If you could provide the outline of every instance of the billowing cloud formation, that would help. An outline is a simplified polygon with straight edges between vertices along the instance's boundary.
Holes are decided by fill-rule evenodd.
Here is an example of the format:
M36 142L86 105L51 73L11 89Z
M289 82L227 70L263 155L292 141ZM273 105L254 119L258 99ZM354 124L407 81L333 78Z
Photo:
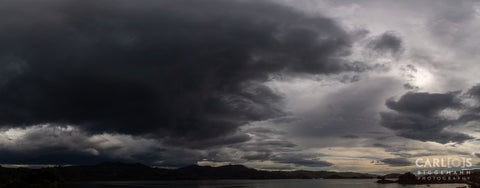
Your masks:
M103 0L96 1L52 0L44 1L18 0L1 3L0 36L0 163L73 164L91 164L107 160L138 162L159 166L179 167L195 163L202 165L243 164L253 168L361 171L372 172L407 169L406 162L422 156L447 155L473 156L479 152L480 87L467 88L478 82L478 35L480 3L466 1L461 3L402 1L359 1L286 0L282 1L224 0L144 0L140 2Z
M441 94L421 93L415 93L409 92L401 97L398 101L388 100L386 103L387 107L396 112L387 112L381 113L381 123L383 126L396 131L397 135L408 138L424 141L432 141L444 144L450 142L455 142L460 143L473 138L465 134L446 130L446 127L458 125L459 119L451 120L441 115L441 111L447 109L455 109L461 107L462 105L459 98L459 92L453 92Z
M460 104L456 97L458 93L435 94L425 93L411 93L411 92L402 96L399 101L388 100L386 103L387 107L393 110L403 113L408 113L417 114L425 116L431 116L446 108L460 106Z
M163 150L159 148L154 140L122 134L109 134L105 133L101 134L90 135L83 131L71 126L45 125L37 125L26 128L18 128L2 129L0 135L0 160L2 163L25 164L86 164L97 163L103 160L111 160L138 161L151 163L149 155L161 155Z
M138 135L149 135L169 143L190 147L203 147L247 141L249 136L234 134L238 127L251 121L262 120L282 115L281 95L262 84L276 75L324 74L358 70L342 58L348 55L351 44L348 34L329 18L307 16L282 6L264 2L203 0L199 1L133 1L67 1L40 4L24 10L25 1L8 3L0 8L4 19L0 20L0 63L3 73L0 88L0 127L22 127L44 123L71 124L91 133L101 133L105 132ZM391 43L389 38L380 40L377 46L384 48L384 43Z
M462 123L477 122L480 120L480 84L477 85L472 87L466 92L466 96L474 100L473 104L471 104L467 110L459 117L459 121Z
M377 52L388 53L388 52L394 55L403 51L402 39L393 32L386 32L379 36L372 39L369 44L368 46Z

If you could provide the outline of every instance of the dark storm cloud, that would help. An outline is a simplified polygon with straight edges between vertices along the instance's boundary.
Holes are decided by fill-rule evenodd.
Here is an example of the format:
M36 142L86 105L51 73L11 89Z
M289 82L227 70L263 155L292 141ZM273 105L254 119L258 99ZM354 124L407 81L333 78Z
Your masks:
M44 123L73 124L92 133L111 132L153 136L171 144L188 147L206 147L214 145L242 142L249 139L246 135L241 136L234 134L238 127L251 121L262 120L282 115L281 95L262 84L276 74L326 74L347 71L359 71L359 65L347 63L342 57L349 55L351 43L348 34L332 20L324 17L311 17L295 12L289 8L265 2L204 0L198 1L105 1L68 1L30 2L37 6L25 6L26 1L7 3L0 8L3 17L0 21L0 67L4 73L0 87L0 125L7 127L27 126ZM387 34L377 43L378 48L395 48L395 38Z
M279 153L295 153L300 152L296 149L297 145L289 141L285 140L273 140L266 138L258 140L253 140L247 143L242 143L238 145L232 146L236 149L238 149L243 153L242 159L249 160L253 160L264 161L271 160L271 158Z
M349 134L341 136L343 138L352 139L361 138L359 136L351 134Z
M458 120L458 121L462 123L475 122L479 123L478 122L480 119L480 84L472 87L467 91L466 92L466 96L476 101L476 104L472 104L472 107L471 107L462 114ZM471 128L475 128L477 127L473 127Z
M9 130L0 134L0 155L0 163L50 164L92 164L101 162L106 160L110 160L129 162L140 162L146 164L157 164L160 158L164 166L175 166L195 163L200 158L199 152L189 151L183 149L167 148L159 145L157 141L128 135L112 134L103 134L91 135L77 128L52 125L43 125L39 126L32 126L25 129L19 129Z
M250 161L265 161L270 159L272 154L269 152L263 152L265 153L251 154L242 156L242 160L243 159Z
M412 163L407 160L408 159L402 158L389 158L385 159L382 159L381 162L390 166L396 167L401 166L408 166L412 164Z
M261 142L255 143L254 147L242 146L240 148L244 154L241 158L242 160L253 161L259 161L261 162L266 161L270 161L278 163L293 165L300 167L300 166L311 167L321 167L332 166L333 164L329 162L325 161L321 159L322 155L318 154L304 153L295 148L296 145L289 142L282 141L278 141L272 142L267 141L265 142Z
M371 146L377 147L386 148L390 148L393 147L385 144L383 144L379 143L375 143Z
M469 95L469 96L474 98L478 100L480 100L480 85L477 85L472 87L467 91L467 95Z
M296 147L297 145L293 143L287 141L279 140L277 141L265 141L260 143L264 146L270 147L268 146L273 147Z
M102 155L98 156L85 153L81 152L58 149L59 148L47 149L49 150L43 149L27 152L23 152L4 150L0 150L0 160L2 164L47 164L70 165L74 164L77 165L90 165L99 163L105 161L113 161L111 160L119 161L120 159ZM129 161L125 160L125 162L133 162Z
M425 116L431 116L437 113L441 110L448 108L458 107L461 105L456 97L458 92L447 93L445 94L417 93L413 93L409 92L401 97L398 101L391 100L387 100L386 106L391 109L402 113L406 113L417 114Z
M108 155L108 153L93 155L89 153L58 147L60 148L41 148L33 150L23 151L0 150L0 160L1 164L48 164L71 165L88 165L97 164L106 161L115 161L131 163L141 163L147 165L153 165L165 167L182 167L194 164L201 159L202 156L195 152L179 151L170 150L166 151L158 150L152 150L148 153L135 154L130 157L132 158L125 158L117 156Z
M401 97L398 101L391 100L387 100L386 106L396 112L385 112L381 113L381 125L387 128L394 130L398 136L423 141L432 141L444 144L450 142L455 142L460 143L473 138L465 134L448 131L444 129L449 126L454 126L458 124L458 120L449 120L439 114L442 110L449 109L456 109L462 106L458 97L459 92L452 92L443 94L421 93L415 93L409 92Z
M369 42L368 46L374 50L378 52L385 53L387 52L392 54L397 54L402 52L403 51L403 47L402 40L398 35L393 32L386 32L381 35L374 38Z

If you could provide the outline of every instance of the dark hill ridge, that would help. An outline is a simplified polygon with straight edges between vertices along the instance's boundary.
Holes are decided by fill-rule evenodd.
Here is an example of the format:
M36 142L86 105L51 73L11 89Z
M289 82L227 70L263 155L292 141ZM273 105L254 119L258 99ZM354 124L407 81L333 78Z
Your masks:
M314 171L268 171L258 170L239 165L229 165L216 167L192 165L176 169L154 168L138 163L104 162L96 165L84 166L75 166L57 167L37 169L17 168L8 168L0 167L0 188L7 187L31 187L54 186L63 182L74 181L112 181L121 180L125 181L146 180L193 180L216 179L300 179L323 178L375 178L377 175L348 172Z
M154 168L138 163L104 162L99 164L91 166L77 166L59 167L39 169L47 173L55 174L61 179L67 181L82 181L105 180L185 180L208 179L300 179L323 178L374 178L378 175L348 172L314 171L266 171L249 168L242 165L229 165L217 167L192 165L176 169Z
M176 169L150 168L152 167L137 163L133 164L105 162L92 166L78 166L66 167L48 168L46 169L61 175L66 180L180 180L211 179L285 179L338 178L375 178L376 175L349 172L312 171L266 171L249 168L242 165L229 165L217 167L192 165Z
M147 180L194 180L217 179L310 179L314 178L335 179L344 179L351 178L355 179L362 178L374 178L378 175L361 173L347 172L317 171L307 171L303 170L293 171L266 171L249 168L241 165L229 165L216 167L192 165L176 169L172 169L154 168L138 163L105 162L96 165L86 166L76 166L58 167L37 169L17 168L8 168L0 167L0 188L9 187L54 187L65 182L74 181L115 181L120 180L124 181ZM427 183L422 181L417 180L413 174L409 173L403 174L390 174L386 176L379 176L378 183L422 184ZM471 182L461 182L473 185L479 182L480 172L474 171L471 176ZM387 177L394 177L399 175L397 182L385 179ZM443 183L441 182L427 182L430 183Z
M314 178L375 178L377 175L348 172L311 171L269 171L257 170L252 168L248 168L242 165L229 165L217 167L192 165L176 169L172 169L152 168L138 163L134 164L105 162L94 166L78 166L54 168L47 169L56 172L54 173L62 174L64 179L69 180L177 180L214 179L292 179L305 178L309 179Z
M138 163L131 163L109 162L104 162L99 164L91 166L71 166L65 167L45 168L44 170L57 174L63 179L69 181L80 181L103 180L153 180L168 176L172 170L156 168L152 168L148 166Z

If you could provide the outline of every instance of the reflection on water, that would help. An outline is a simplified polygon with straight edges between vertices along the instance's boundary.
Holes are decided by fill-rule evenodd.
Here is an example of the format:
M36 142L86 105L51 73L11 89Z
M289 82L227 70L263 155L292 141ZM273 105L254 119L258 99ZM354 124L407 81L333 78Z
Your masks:
M110 182L106 181L102 182L81 182L71 183L66 186L71 187L85 187L89 188L104 187L143 187L141 188L147 187L151 188L156 187L168 187L191 188L327 188L331 187L338 188L425 188L429 187L434 188L452 188L466 186L462 184L442 184L420 185L410 185L404 186L397 184L379 184L375 183L376 179L299 179L288 179L286 180L213 180L191 181L120 181Z

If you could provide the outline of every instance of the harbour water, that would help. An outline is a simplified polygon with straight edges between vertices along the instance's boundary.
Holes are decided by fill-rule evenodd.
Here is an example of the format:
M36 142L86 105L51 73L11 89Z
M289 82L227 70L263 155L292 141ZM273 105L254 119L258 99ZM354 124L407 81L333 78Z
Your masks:
M441 184L419 185L400 185L395 183L389 184L381 184L375 183L376 179L282 179L280 180L209 180L187 181L113 181L91 182L80 182L70 183L67 187L85 187L89 188L106 187L114 188L112 187L126 188L130 187L153 188L158 187L162 188L167 187L190 188L428 188L426 187L435 188L453 188L467 186L466 184Z

